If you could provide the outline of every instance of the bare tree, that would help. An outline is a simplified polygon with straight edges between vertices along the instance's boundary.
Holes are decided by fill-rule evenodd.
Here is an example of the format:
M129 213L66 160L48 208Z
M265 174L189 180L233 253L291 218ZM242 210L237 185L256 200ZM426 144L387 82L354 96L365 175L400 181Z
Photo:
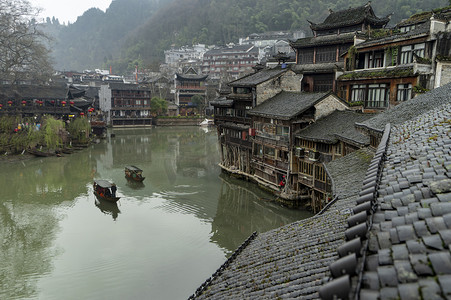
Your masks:
M35 19L40 11L33 7L27 0L0 0L0 79L9 81L10 83L15 84L22 80L30 80L37 81L41 83L48 82L52 72L48 49L44 46L43 41L46 37L44 33L39 30L39 25Z

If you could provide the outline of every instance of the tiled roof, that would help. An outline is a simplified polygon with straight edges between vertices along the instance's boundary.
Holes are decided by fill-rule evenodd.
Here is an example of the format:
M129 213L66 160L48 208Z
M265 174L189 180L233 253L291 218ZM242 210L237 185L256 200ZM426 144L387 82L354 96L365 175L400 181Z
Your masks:
M362 122L372 117L370 114L363 114L350 111L334 111L333 113L313 123L304 129L296 133L296 137L304 139L333 144L337 142L341 139L360 145L369 145L369 137L364 135L357 130L354 125L357 122Z
M298 115L308 109L331 93L330 92L320 93L292 92L284 91L258 105L247 113L250 115L266 117L288 120Z
M148 88L144 88L141 86L137 84L133 84L116 82L110 82L109 85L110 89L113 90L149 90Z
M325 213L259 235L217 271L192 297L200 299L273 299L277 298L330 299L449 299L451 294L451 191L450 84L416 98L378 116L377 122L371 124L385 132L373 159L367 149L360 150L325 165L332 178L334 193L339 197Z
M429 21L432 16L436 19L445 20L449 20L451 16L451 11L450 7L443 7L445 8L440 8L432 11L424 12L413 15L407 19L402 21L395 26L399 27L406 26L417 24Z
M321 288L320 293L325 300L341 295L354 295L361 299L449 299L451 295L451 247L451 150L450 125L451 103L449 102L393 127L387 145L386 155L382 154L380 162L370 164L359 199L348 222L358 219L361 214L364 218L357 224L350 224L345 233L348 241L338 249L345 249L354 239L359 246L346 253L338 260L330 265L331 272L338 270L333 279ZM372 180L373 173L381 180Z
M232 107L234 102L233 100L229 100L224 97L221 97L209 102L211 105L217 107Z
M229 83L229 86L236 87L253 87L257 85L279 76L284 73L288 70L288 68L282 69L280 66L275 68L269 69L270 68L263 69L258 72L245 76Z
M324 22L320 24L311 23L311 30L323 30L348 26L356 25L365 22L373 25L377 25L382 26L388 23L390 19L389 17L379 18L375 15L369 1L369 3L360 7L352 8L335 12L331 12Z
M400 104L395 107L375 116L368 120L357 124L358 126L381 132L383 131L386 124L390 123L394 125L400 124L406 121L410 120L419 115L435 108L445 103L450 103L451 87L451 83L450 83L424 94L422 94L414 98Z
M396 33L386 36L378 38L370 38L363 42L354 46L358 49L364 48L366 47L370 47L374 45L380 45L386 43L390 43L423 37L425 37L429 34L430 28L430 21L423 23L418 25L416 28L406 32L400 32Z
M372 155L371 151L364 149L350 154L349 158L345 156L342 163L335 161L335 166L331 166L335 171L334 176L346 170L343 174L336 178L337 182L345 181L351 184L345 195L350 198L341 198L334 203L339 209L330 209L322 215L318 215L259 235L252 241L235 257L231 257L212 277L204 287L203 294L200 290L195 299L291 299L295 298L310 299L318 299L318 289L325 283L323 279L331 276L328 265L337 259L336 248L344 242L345 219L349 216L346 210L342 209L354 205L361 181Z
M344 66L344 62L336 62L334 63L327 63L305 64L297 64L292 66L292 70L297 73L299 73L299 72L312 74L313 73L331 73L335 71L336 70L343 70Z
M182 74L176 73L177 79L180 80L195 80L193 81L201 80L199 81L206 80L207 76L209 75L205 75L199 74L201 75L195 74Z
M290 45L294 48L307 48L317 46L335 45L339 44L348 43L352 44L354 41L355 32L345 33L338 35L329 35L313 37L300 38L293 42L290 42Z
M68 89L65 84L61 85L54 86L22 85L13 86L9 85L0 85L0 98L4 98L1 95L4 95L5 99L14 99L18 97L25 100L28 99L66 99L68 93Z

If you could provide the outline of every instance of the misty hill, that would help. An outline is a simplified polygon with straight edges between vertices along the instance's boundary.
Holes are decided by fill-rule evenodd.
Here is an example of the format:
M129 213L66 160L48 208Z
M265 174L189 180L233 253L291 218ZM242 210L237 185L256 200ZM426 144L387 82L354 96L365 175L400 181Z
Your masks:
M55 37L54 51L55 67L60 70L80 70L111 66L117 72L133 69L136 64L146 67L155 66L164 60L163 51L169 49L171 45L180 46L198 43L222 45L232 42L237 42L238 38L247 36L252 33L280 30L304 30L307 35L311 34L309 22L320 23L328 16L330 8L335 11L364 5L367 0L196 0L114 0L105 13L98 9L89 9L74 23L67 26L51 23L47 30L52 30ZM372 2L372 6L376 14L381 17L392 14L391 26L416 13L430 10L448 5L448 0L381 0Z

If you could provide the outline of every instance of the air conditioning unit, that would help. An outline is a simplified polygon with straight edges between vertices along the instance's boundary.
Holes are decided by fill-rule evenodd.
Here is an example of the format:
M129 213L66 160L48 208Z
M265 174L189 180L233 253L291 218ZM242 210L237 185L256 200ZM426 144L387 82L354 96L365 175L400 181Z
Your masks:
M295 156L300 157L304 157L304 148L297 147L296 149L295 147Z
M317 161L319 159L320 153L316 151L309 151L309 152L308 156L310 160L315 161Z

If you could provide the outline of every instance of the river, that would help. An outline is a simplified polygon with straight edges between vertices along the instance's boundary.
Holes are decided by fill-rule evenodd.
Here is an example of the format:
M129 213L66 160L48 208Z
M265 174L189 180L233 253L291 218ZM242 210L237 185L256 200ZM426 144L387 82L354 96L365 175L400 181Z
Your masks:
M116 129L109 131L108 138L72 154L61 157L34 158L12 162L0 161L0 237L2 241L0 256L0 299L187 299L226 259L253 231L262 232L311 216L308 212L286 208L274 202L274 197L262 191L253 184L235 179L223 174L218 166L219 156L216 130L196 127L169 127L140 129ZM91 187L94 179L106 179L115 182L118 187L117 193L121 198L117 206L97 203ZM146 178L142 185L131 184L124 178L124 166L129 164L141 167Z

